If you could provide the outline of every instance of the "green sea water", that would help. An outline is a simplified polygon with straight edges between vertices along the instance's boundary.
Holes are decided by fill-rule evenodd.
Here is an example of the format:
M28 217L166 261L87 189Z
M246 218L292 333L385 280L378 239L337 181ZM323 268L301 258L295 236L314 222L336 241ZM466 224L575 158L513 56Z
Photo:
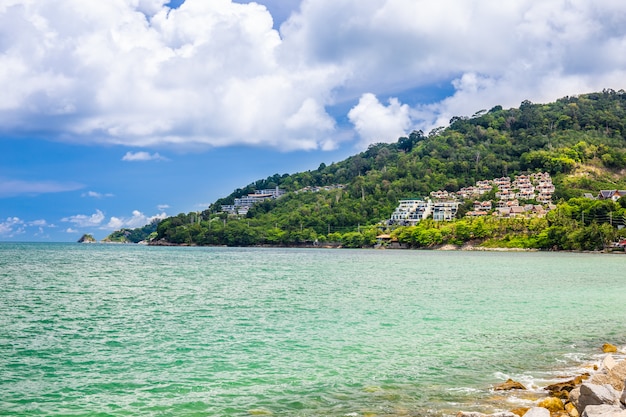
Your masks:
M567 375L595 359L603 342L626 345L626 256L601 254L292 249L172 248L125 245L35 244L1 243L0 252L0 415L13 416L375 416L403 416L450 415L462 410L492 411L530 401L522 397L495 398L489 386L511 376L536 389L561 375Z

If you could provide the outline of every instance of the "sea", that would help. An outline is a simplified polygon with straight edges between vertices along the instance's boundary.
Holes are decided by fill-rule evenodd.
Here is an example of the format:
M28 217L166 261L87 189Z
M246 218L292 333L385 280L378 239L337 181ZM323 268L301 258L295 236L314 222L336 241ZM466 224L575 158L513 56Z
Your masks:
M162 247L96 244L0 243L0 416L365 416L454 416L459 410L492 412L530 405L542 396L547 383L588 371L602 359L601 346L606 342L626 346L626 255L581 253L189 247ZM505 393L491 389L509 377L523 383L529 390Z

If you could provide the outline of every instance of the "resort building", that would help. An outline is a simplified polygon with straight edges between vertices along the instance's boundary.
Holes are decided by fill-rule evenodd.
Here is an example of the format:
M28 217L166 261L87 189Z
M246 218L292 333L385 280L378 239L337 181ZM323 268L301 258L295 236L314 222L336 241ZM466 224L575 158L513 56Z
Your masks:
M430 216L432 212L433 203L429 200L413 199L407 199L405 200L400 200L398 206L391 215L390 224L409 225L414 225L420 221Z
M244 216L254 204L270 199L276 199L284 195L287 192L277 187L274 189L269 189L257 190L252 194L234 199L234 205L222 205L221 210L229 214Z
M449 221L454 219L458 210L460 203L456 202L437 202L433 204L432 210L432 214L433 220L438 221Z

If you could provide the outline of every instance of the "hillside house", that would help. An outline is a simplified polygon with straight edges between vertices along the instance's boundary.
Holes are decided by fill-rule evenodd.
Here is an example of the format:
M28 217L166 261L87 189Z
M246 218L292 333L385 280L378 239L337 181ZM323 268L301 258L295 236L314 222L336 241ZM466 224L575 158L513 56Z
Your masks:
M626 190L601 190L598 195L598 199L601 200L605 200L610 199L616 202L622 197L626 196Z
M474 201L474 203L473 207L474 211L488 211L492 210L492 206L493 206L491 201Z

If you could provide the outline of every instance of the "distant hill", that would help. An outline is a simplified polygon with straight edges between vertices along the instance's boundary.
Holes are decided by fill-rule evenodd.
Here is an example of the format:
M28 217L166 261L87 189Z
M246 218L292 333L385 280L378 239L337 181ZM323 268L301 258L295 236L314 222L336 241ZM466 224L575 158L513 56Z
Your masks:
M355 246L372 244L379 230L371 227L388 218L400 199L426 196L434 190L456 191L484 179L534 172L550 172L556 188L555 201L567 202L588 193L595 195L602 189L626 189L626 91L605 90L601 92L561 98L554 103L536 104L524 100L518 108L504 109L500 106L476 112L472 117L454 117L448 128L439 128L427 133L416 131L391 143L373 144L365 151L328 166L322 163L317 170L271 176L248 185L218 200L202 213L181 214L164 220L157 226L155 239L164 243L208 245L293 245L315 242L339 241ZM269 189L279 187L288 191L285 196L254 205L243 219L220 213L222 205L233 203L235 199L261 189ZM319 187L340 184L345 187L314 192L305 190L309 187Z

